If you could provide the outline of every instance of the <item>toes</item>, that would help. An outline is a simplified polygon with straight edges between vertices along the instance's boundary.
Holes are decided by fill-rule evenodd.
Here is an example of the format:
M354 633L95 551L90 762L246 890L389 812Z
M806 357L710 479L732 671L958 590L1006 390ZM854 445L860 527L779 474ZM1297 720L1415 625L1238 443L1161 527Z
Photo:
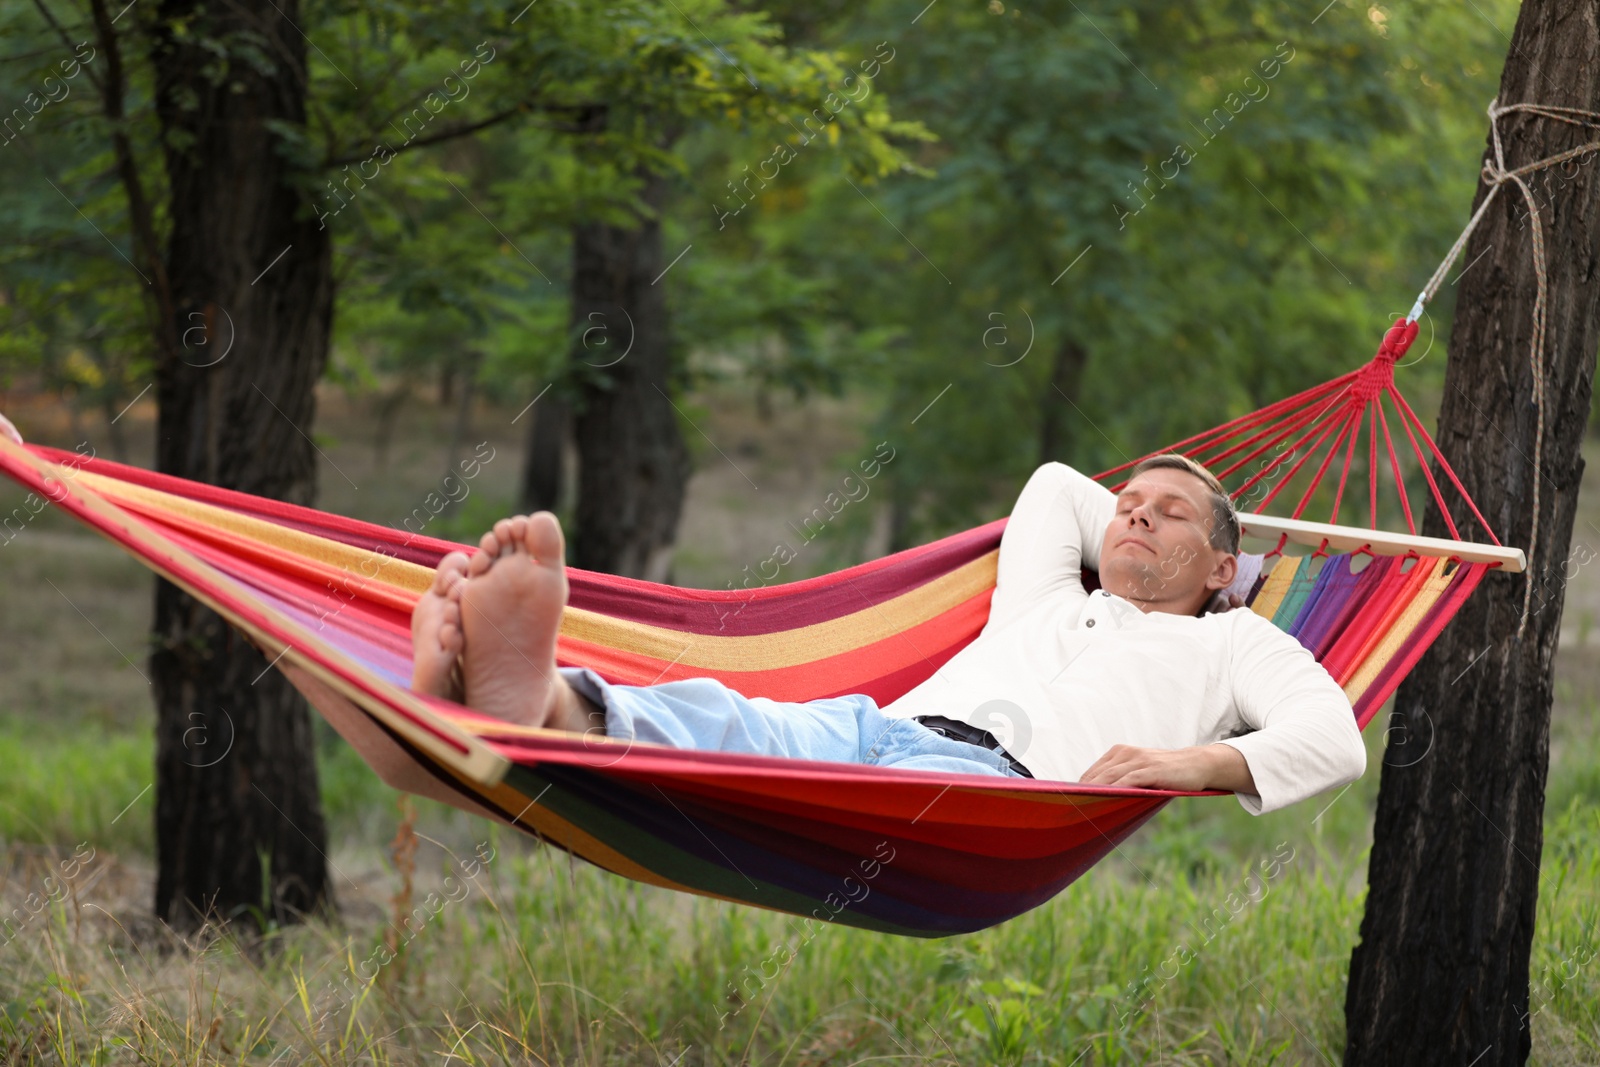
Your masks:
M528 551L537 559L544 562L564 563L564 540L560 525L554 514L548 511L540 511L528 517L525 544Z
M526 549L528 518L522 515L517 515L509 518L509 543L513 551L522 551Z
M479 543L479 551L469 559L468 577L476 577L486 572L494 561L499 556L501 549L501 543L493 530L483 535Z
M505 555L514 550L512 521L509 517L496 522L493 529L494 534L498 542L498 555Z
M456 623L446 623L439 629L439 644L442 651L452 655L458 655L464 650L464 639L462 631Z
M464 552L452 551L441 559L436 569L432 591L441 595L447 595L452 587L468 575L470 559Z

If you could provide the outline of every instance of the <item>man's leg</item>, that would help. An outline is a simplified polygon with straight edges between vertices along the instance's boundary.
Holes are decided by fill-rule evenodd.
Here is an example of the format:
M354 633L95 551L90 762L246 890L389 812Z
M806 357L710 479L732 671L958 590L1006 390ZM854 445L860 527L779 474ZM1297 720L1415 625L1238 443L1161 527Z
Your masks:
M1015 776L1004 757L987 749L944 737L911 720L886 718L870 696L855 694L796 703L744 695L713 678L695 678L648 686L610 684L589 668L563 667L558 671L576 692L604 711L605 733L615 739L633 739L676 747L944 772Z
M945 738L910 720L885 718L870 696L852 695L801 703L746 697L714 679L698 678L642 687L611 684L586 668L556 668L555 639L568 593L561 530L550 512L501 520L480 542L481 551L470 560L459 598L464 647L462 662L466 705L514 722L579 732L602 729L607 735L681 747L962 773L1013 775L1004 758L981 747Z

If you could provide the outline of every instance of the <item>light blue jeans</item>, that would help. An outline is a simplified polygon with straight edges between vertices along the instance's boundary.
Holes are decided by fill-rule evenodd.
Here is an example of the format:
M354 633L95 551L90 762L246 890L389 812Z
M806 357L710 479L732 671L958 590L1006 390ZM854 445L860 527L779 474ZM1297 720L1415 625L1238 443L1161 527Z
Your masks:
M885 717L871 696L857 694L798 703L782 702L763 697L748 698L713 678L692 678L651 686L610 684L589 668L562 667L557 669L574 689L605 710L607 736L685 748L778 756L797 759L863 764L922 771L1019 777L1001 753L945 737L910 719Z

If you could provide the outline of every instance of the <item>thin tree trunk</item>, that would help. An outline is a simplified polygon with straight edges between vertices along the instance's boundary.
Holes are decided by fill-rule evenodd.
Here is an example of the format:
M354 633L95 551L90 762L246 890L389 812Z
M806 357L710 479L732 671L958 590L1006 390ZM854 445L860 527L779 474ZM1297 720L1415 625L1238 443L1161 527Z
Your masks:
M890 554L914 547L912 528L913 509L915 504L912 492L903 480L890 474L889 483L889 537L887 550Z
M107 430L111 445L112 458L118 462L125 463L129 462L126 436L120 422L120 397L107 397L102 404L102 412L107 422Z
M659 210L665 198L665 181L651 174L645 178L644 201L658 213L626 229L606 223L584 222L574 227L572 293L573 363L580 382L574 433L579 455L579 488L573 544L573 564L582 568L657 581L667 581L690 465L673 400L673 358L666 299L669 260L663 256ZM584 340L598 324L610 337L600 356Z
M1525 206L1515 186L1501 190L1462 259L1477 264L1462 277L1439 420L1439 444L1489 521L1508 543L1527 548L1535 520L1539 531L1528 577L1491 573L1398 692L1391 751L1383 766L1361 939L1353 953L1346 1004L1346 1065L1521 1065L1530 1052L1530 957L1539 881L1554 651L1556 647L1600 327L1600 176L1587 167L1553 202L1540 206L1550 268L1543 446L1534 469L1536 413L1528 351L1536 287L1530 235L1516 226ZM1600 49L1594 4L1565 0L1525 0L1503 74L1499 99L1600 110ZM1501 119L1507 167L1516 168L1593 139L1593 130L1513 114ZM1537 580L1525 638L1516 637L1526 583ZM1424 533L1447 537L1441 517L1430 506ZM1536 478L1540 488L1537 518L1531 497ZM1471 521L1456 507L1457 523Z
M476 378L482 355L478 352L469 352L459 366L460 392L447 450L447 462L445 466L445 477L458 476L457 465L471 427L472 406L476 393ZM445 514L453 507L453 503L447 503Z
M411 396L411 382L407 379L401 379L400 383L387 393L379 392L373 405L376 418L376 428L374 437L375 469L378 475L386 474L394 432L400 413Z
M571 434L571 411L554 387L549 392L539 399L531 411L520 496L521 506L525 512L544 510L554 511L560 506L564 484L564 456Z
M1082 377L1087 361L1087 351L1074 337L1063 337L1057 350L1051 371L1050 387L1045 392L1040 444L1040 463L1055 461L1068 462L1075 435L1072 429L1081 418L1076 408Z
M73 396L66 405L69 422L69 430L74 442L80 442L87 439L83 429L83 421L77 398Z
M304 124L307 49L297 0L169 0L161 5L152 50L170 196L166 264L181 349L158 363L157 466L163 472L306 505L315 499L314 388L326 363L333 304L330 237L291 180L289 157L268 123ZM319 802L312 730L305 702L269 660L219 617L162 579L155 590L155 645L149 662L158 710L156 802L158 916L184 927L205 916L288 922L329 902L325 830ZM262 63L230 56L226 76L216 76L211 41L261 41Z

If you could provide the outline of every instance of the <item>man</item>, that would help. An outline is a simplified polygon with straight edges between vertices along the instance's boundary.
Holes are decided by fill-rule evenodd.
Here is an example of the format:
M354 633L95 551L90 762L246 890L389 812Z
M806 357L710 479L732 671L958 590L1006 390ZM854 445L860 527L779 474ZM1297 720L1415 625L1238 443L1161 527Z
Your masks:
M905 768L1155 788L1234 790L1246 810L1259 815L1353 780L1365 771L1365 752L1351 706L1338 685L1299 643L1251 611L1201 612L1236 577L1239 526L1228 496L1212 474L1185 456L1166 454L1144 461L1116 496L1063 463L1045 463L1025 485L1003 534L990 616L982 634L918 686L881 709L865 694L794 703L745 697L712 678L697 678L644 687L610 684L587 668L556 668L556 638L568 591L561 529L549 511L501 520L481 541L479 554L450 553L413 614L414 687L515 722L690 747ZM1097 570L1102 588L1091 595L1081 582L1081 567Z

